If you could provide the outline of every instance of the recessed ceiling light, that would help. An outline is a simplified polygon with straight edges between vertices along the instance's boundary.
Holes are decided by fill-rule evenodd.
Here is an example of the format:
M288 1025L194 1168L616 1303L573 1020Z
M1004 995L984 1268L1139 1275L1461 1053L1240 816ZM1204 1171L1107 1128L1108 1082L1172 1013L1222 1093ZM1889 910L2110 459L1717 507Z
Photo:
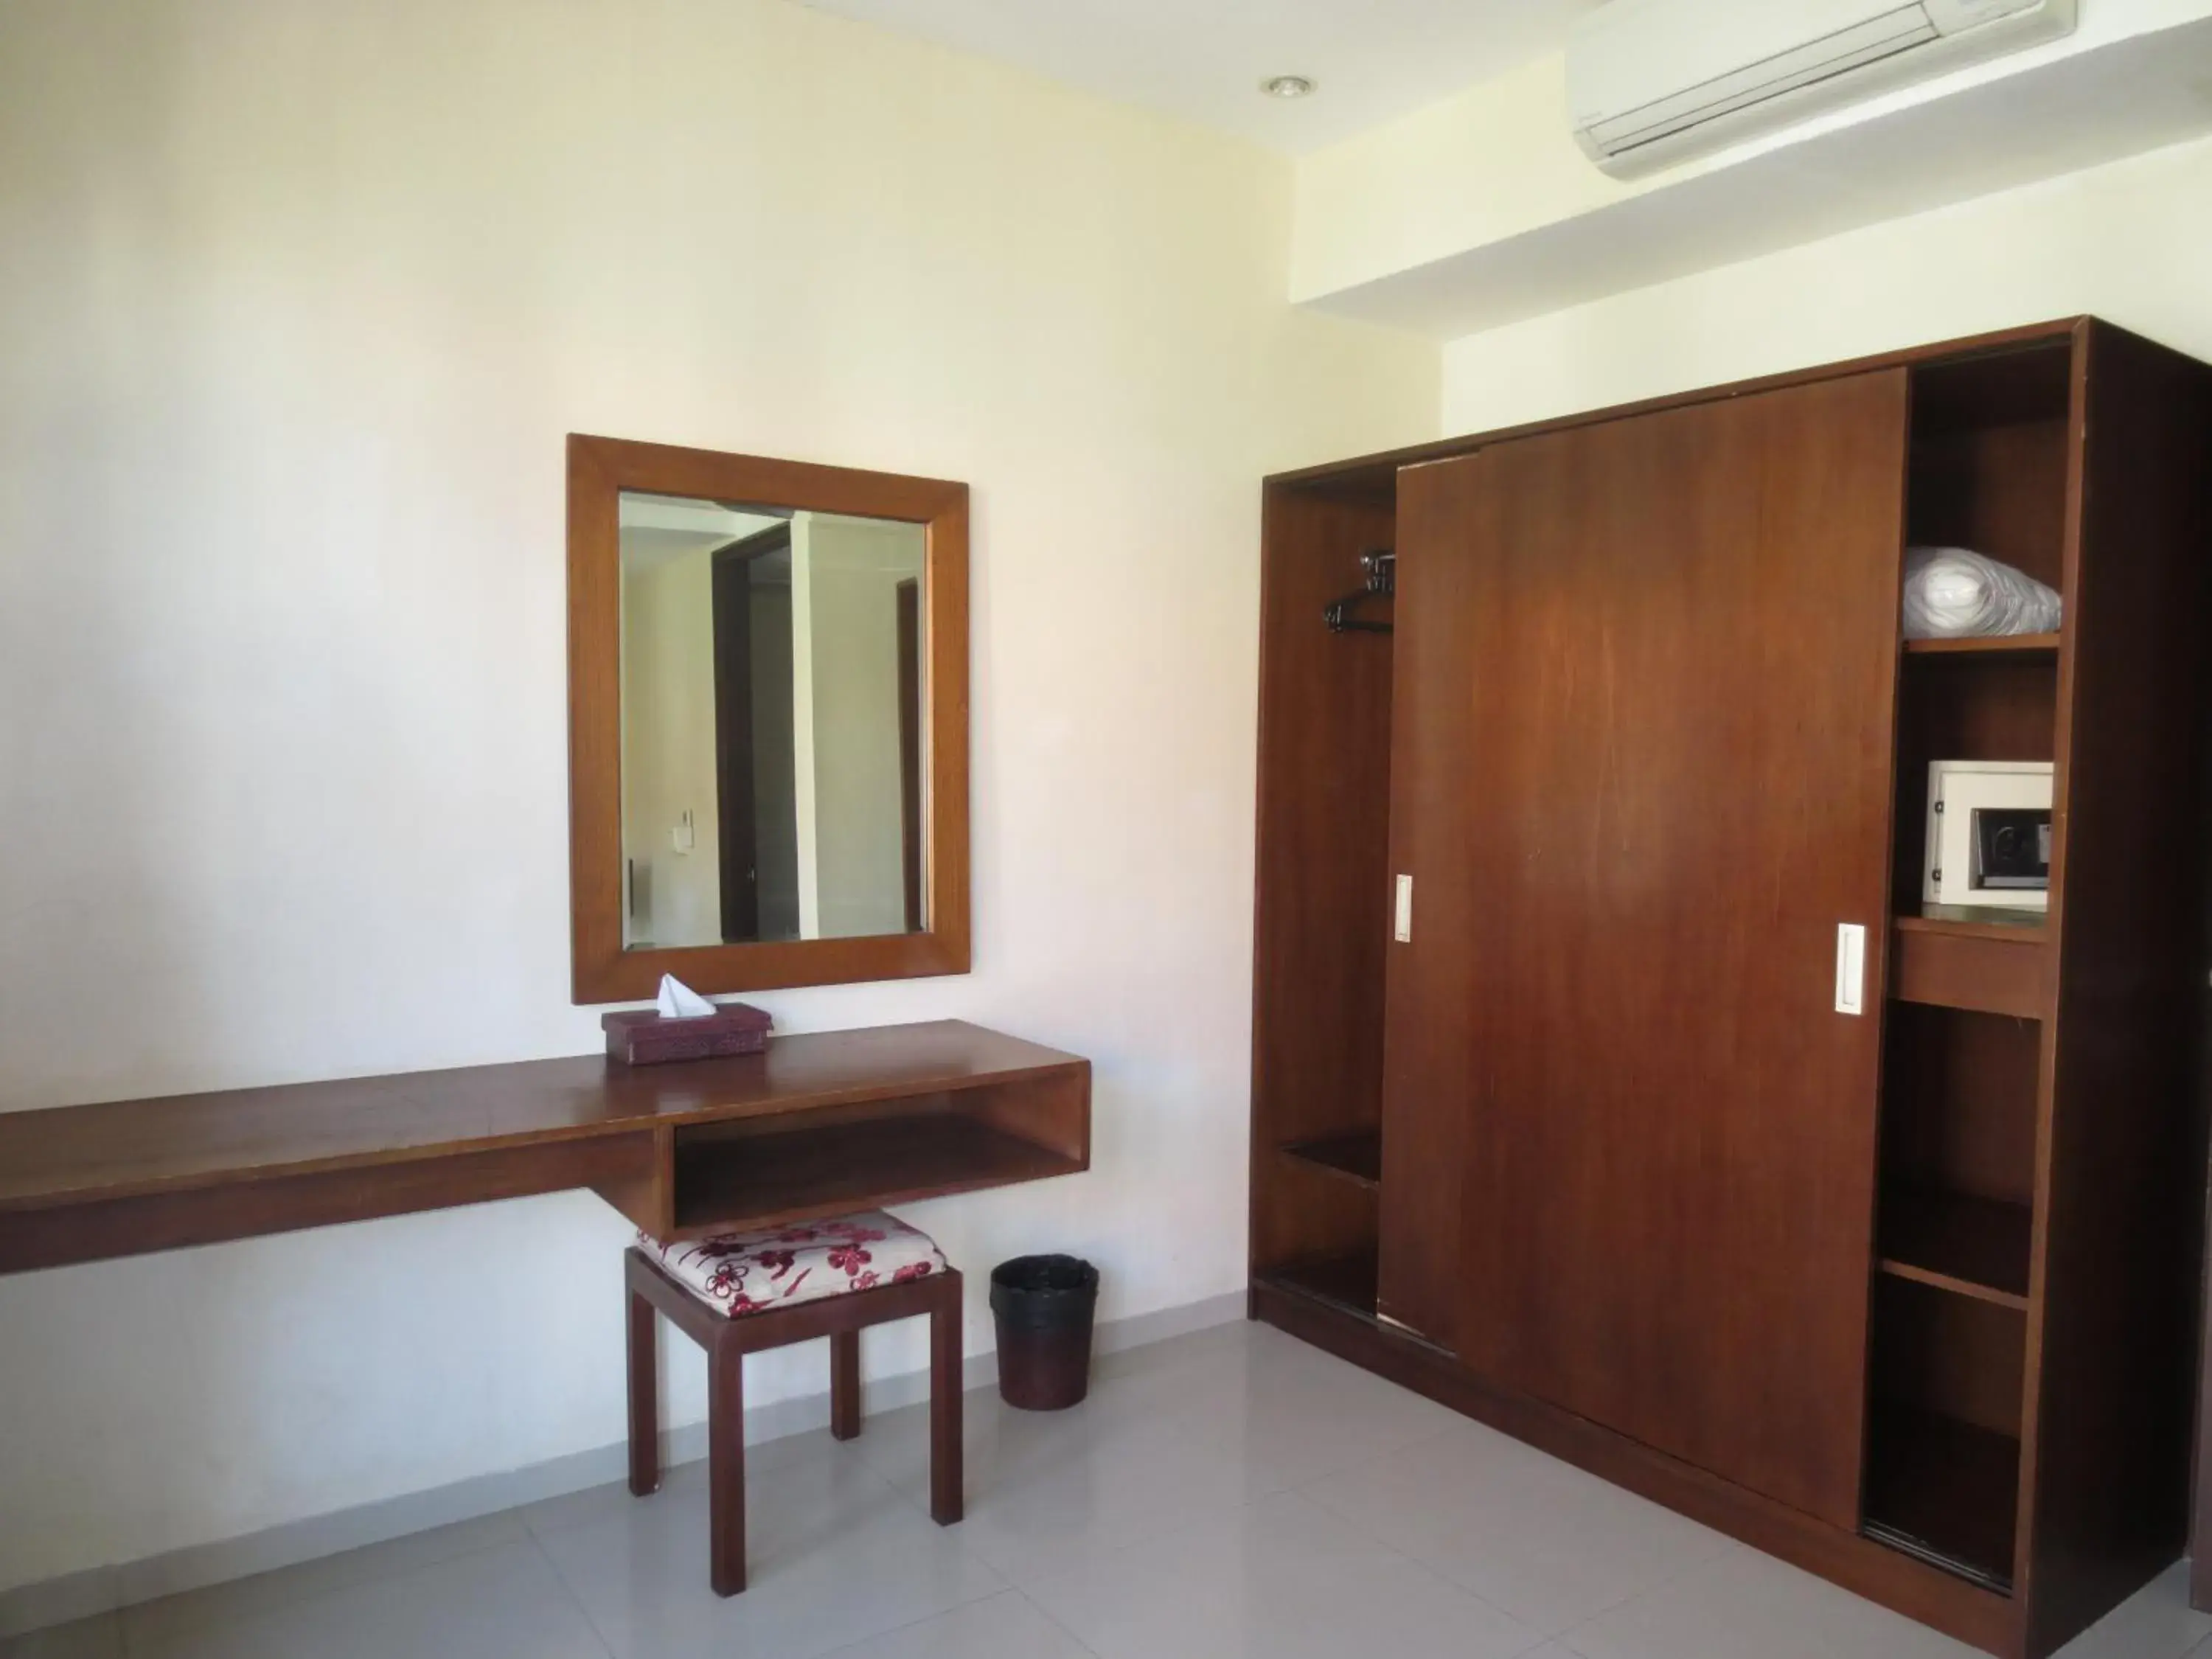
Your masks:
M1285 100L1297 100L1309 95L1316 90L1316 82L1308 77L1296 75L1283 75L1265 79L1259 88L1267 96Z

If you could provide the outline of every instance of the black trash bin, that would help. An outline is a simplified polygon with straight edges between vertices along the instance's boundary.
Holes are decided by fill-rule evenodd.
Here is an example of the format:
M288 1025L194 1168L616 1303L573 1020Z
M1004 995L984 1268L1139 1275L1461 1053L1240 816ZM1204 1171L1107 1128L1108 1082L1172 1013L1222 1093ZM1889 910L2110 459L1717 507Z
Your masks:
M1000 1265L992 1272L990 1300L996 1326L1000 1392L1008 1404L1022 1410L1060 1410L1083 1401L1087 1392L1098 1273L1089 1262L1064 1254L1018 1257Z

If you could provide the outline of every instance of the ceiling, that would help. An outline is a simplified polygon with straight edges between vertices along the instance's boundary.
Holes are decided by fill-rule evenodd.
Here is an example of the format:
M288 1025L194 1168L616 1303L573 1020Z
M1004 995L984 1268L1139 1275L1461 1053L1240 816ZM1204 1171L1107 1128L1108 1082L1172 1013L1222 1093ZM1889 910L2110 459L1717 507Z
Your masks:
M814 8L1029 69L1122 102L1153 107L1292 154L1319 148L1413 111L1560 46L1573 19L1595 8L1600 0L802 0ZM1319 83L1316 94L1295 102L1267 97L1257 88L1264 77L1301 74Z

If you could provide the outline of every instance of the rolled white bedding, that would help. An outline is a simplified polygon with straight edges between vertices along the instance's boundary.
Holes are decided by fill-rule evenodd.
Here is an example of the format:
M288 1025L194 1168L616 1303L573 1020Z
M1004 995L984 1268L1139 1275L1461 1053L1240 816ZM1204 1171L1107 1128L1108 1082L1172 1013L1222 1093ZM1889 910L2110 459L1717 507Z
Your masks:
M1923 547L1907 550L1903 593L1904 637L1910 639L1998 636L2057 631L2061 617L2061 597L2056 591L2011 566L1965 549Z

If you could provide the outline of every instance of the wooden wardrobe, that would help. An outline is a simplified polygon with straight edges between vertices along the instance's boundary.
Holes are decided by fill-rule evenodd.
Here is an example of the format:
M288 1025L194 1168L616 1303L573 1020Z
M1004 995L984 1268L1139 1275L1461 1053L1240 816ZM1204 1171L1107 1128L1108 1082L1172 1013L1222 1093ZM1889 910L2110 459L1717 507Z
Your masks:
M2173 1560L2184 1546L2204 1149L2197 1048L2207 984L2203 720L2212 654L2212 368L2086 319L1579 416L1269 479L1265 494L1251 1235L1254 1315L1994 1653L2047 1655ZM2050 908L2033 925L1923 918L1920 894L1930 760L2055 762ZM2062 631L1996 641L1900 641L1902 554L1920 544L1968 547L2012 563L2063 592ZM1350 611L1387 629L1324 623L1381 550L1395 553L1395 596ZM1866 929L1861 1012L1839 1012L1838 928Z

